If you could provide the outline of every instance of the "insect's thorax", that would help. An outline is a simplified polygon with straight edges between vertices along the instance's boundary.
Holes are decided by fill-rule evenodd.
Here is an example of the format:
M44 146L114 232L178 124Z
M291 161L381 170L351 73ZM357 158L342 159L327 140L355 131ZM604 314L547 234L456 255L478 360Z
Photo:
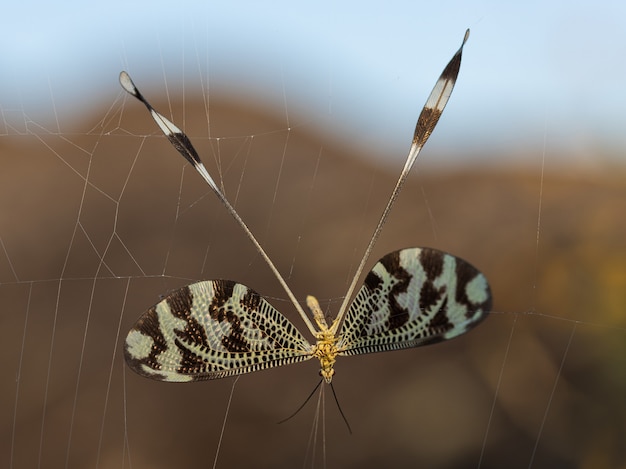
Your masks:
M320 362L320 374L329 385L335 372L333 368L338 353L337 344L339 338L335 333L336 328L334 321L331 327L328 326L323 312L316 298L312 296L307 296L307 305L310 310L319 329L316 335L317 340L313 350L312 355L318 358Z

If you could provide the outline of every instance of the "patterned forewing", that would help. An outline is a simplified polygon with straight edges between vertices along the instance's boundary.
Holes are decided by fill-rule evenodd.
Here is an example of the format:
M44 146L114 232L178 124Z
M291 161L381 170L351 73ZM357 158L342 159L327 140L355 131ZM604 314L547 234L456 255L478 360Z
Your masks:
M364 283L349 308L338 345L339 355L352 355L414 347L452 338L464 333L484 319L491 308L492 298L487 280L478 270L462 259L438 250L427 248L409 248L390 253L380 259L367 276Z
M213 280L192 284L175 291L144 313L128 334L125 345L125 357L129 366L139 374L156 380L177 382L213 379L255 371L310 359L312 347L289 320L274 308L256 292L239 283L223 280Z

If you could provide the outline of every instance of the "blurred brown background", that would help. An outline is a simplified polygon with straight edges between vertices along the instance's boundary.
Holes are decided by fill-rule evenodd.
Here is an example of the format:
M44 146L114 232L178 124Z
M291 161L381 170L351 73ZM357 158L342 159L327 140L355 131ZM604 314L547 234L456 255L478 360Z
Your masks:
M626 467L626 262L625 229L626 171L608 164L593 168L541 165L541 155L529 155L526 164L513 167L445 165L448 155L432 153L427 145L393 211L368 266L387 252L412 245L439 248L469 260L489 277L495 299L495 310L482 326L455 341L413 350L340 359L334 383L338 398L355 434L349 435L327 388L322 410L315 411L317 396L290 422L275 424L297 409L319 380L314 362L242 376L235 388L216 467L323 467L324 456L329 467L476 467L593 468ZM118 101L112 108L84 119L73 131L56 134L34 129L28 134L0 138L0 239L0 299L2 306L2 417L0 465L18 467L172 468L213 466L233 379L185 385L159 383L140 378L125 368L120 350L127 331L140 314L170 290L199 279L231 278L258 290L297 325L303 324L253 247L203 183L159 134L145 110L138 103ZM184 125L207 166L290 283L298 299L314 293L333 316L397 176L401 165L376 166L368 156L351 150L349 143L332 141L292 115L289 130L282 115L249 103L211 98L208 117L201 96L173 105L173 118ZM316 413L325 423L325 433L314 431ZM152 99L166 115L169 104ZM435 131L433 139L452 138Z

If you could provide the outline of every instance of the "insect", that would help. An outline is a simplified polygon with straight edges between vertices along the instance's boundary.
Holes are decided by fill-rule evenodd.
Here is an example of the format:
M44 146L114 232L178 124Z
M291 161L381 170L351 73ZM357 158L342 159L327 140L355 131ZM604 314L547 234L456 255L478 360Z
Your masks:
M120 83L125 90L144 104L161 130L180 154L196 169L244 231L277 278L316 341L310 343L293 324L258 293L243 284L228 280L208 280L185 286L171 293L143 314L129 332L125 344L125 359L131 369L143 376L161 381L180 382L222 378L317 358L320 363L320 375L327 384L332 382L337 357L415 347L453 338L466 332L486 317L492 305L490 288L485 276L467 262L450 254L430 248L409 248L391 252L380 259L366 276L363 284L351 302L356 286L378 236L415 160L435 127L451 94L459 72L463 48L469 36L468 29L461 45L441 74L419 116L407 160L334 320L329 325L315 296L307 296L306 303L315 323L311 321L274 264L209 174L189 139L180 129L153 108L136 87L126 72L120 73Z

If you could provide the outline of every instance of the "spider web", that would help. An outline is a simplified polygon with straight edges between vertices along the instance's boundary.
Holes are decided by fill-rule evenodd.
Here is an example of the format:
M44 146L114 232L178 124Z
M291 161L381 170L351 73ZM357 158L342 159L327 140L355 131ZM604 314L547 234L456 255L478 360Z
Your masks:
M290 467L305 466L406 467L616 467L625 463L626 325L624 315L626 285L623 212L626 193L624 170L598 152L595 166L563 165L548 128L528 136L537 145L509 165L493 165L494 157L462 166L435 141L455 138L444 118L404 189L371 258L406 246L430 246L468 259L491 279L496 308L486 322L468 335L445 344L413 350L343 359L336 364L335 390L355 432L350 436L328 396L312 403L286 424L274 425L297 407L319 381L315 362L244 375L236 384L230 379L184 386L150 382L127 371L120 351L126 333L138 316L167 292L198 279L234 279L262 293L298 326L301 322L259 256L206 187L154 127L145 110L118 91L77 121L59 117L52 123L30 118L22 109L5 109L0 143L2 162L0 245L0 298L5 312L2 320L4 365L2 463L6 467L209 467L218 452L217 466ZM165 62L153 89L142 87L155 106L189 133L206 165L288 280L298 298L314 293L334 316L399 170L398 159L383 165L375 157L397 151L366 151L366 145L329 133L338 118L326 113L308 113L292 99L288 70L277 69L278 92L263 88L255 95L236 96L237 88L224 92L210 80L209 71L173 84ZM335 110L343 104L341 96L319 99ZM336 63L328 68L335 74L348 73ZM469 89L459 86L451 102ZM439 68L425 74L435 80ZM415 118L423 98L416 98Z

